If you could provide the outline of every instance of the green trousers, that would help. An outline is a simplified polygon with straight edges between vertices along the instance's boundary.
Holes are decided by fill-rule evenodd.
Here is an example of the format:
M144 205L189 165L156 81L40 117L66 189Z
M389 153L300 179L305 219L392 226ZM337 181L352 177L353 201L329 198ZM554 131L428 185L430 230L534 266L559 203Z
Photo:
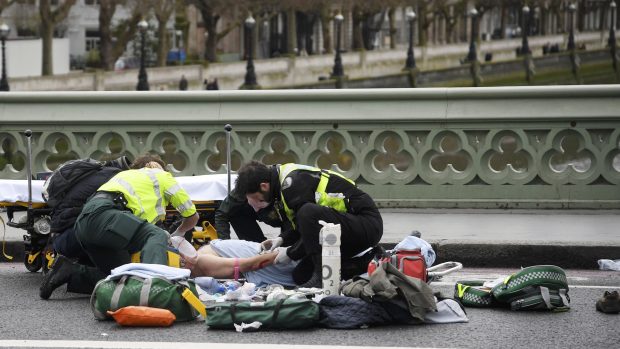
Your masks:
M95 266L95 268L81 265L78 272L73 275L68 285L68 292L91 293L98 281L109 275L111 270L119 266L130 262L131 253L141 252L142 263L147 263L167 265L167 249L169 234L162 229L133 215L130 211L121 210L117 204L110 200L102 198L94 198L87 202L76 222L75 227L76 235L81 245Z

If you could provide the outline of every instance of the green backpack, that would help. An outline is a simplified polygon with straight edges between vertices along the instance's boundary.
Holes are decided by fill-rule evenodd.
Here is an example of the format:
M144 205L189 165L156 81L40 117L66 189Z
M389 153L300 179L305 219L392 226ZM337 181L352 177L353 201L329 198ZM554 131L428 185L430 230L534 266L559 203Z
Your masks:
M112 319L106 311L114 311L126 306L146 306L170 310L176 317L176 321L187 321L195 319L200 314L204 316L204 306L197 296L197 291L193 280L172 281L162 277L143 278L135 276L124 276L119 279L113 280L102 280L97 283L90 299L91 308L96 318L100 320Z
M454 297L460 301L463 306L472 307L491 307L497 304L494 299L490 288L483 287L484 281L456 281L454 293Z
M557 311L564 311L570 309L570 299L568 295L569 289L565 272L562 268L551 265L538 265L525 268L518 272L511 275L502 282L494 287L491 292L494 298L499 302L510 305L512 310L532 310L547 309Z

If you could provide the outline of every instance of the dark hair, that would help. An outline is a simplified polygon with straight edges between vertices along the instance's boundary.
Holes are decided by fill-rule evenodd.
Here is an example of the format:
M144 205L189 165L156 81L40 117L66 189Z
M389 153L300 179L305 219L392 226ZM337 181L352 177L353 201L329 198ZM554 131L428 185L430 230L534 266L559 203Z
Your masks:
M151 162L155 162L162 166L163 169L165 169L166 165L159 155L150 153L149 153L142 155L135 159L129 168L134 169L139 169L144 168L147 164Z
M260 183L270 183L271 172L268 166L260 162L254 160L243 165L237 172L237 178L235 184L235 193L243 198L247 194L255 193L260 191Z

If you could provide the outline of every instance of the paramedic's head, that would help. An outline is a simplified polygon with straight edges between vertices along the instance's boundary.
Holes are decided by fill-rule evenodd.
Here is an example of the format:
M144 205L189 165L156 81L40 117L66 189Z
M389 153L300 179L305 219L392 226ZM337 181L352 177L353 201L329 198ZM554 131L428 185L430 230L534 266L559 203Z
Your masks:
M132 169L151 168L165 170L165 166L166 166L165 162L161 159L159 155L155 154L147 153L147 154L140 156L134 160L130 168Z
M235 186L235 191L239 196L244 197L248 200L248 204L253 207L255 212L268 206L271 200L270 189L271 169L263 163L256 161L252 161L245 164L238 170Z

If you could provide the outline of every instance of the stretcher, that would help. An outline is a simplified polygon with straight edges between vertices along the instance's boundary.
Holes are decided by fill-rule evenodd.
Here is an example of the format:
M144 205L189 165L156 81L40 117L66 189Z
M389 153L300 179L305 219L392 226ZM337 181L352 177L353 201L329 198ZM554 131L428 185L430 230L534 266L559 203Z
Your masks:
M6 211L8 220L5 224L11 227L26 230L24 237L25 253L24 263L27 269L34 272L43 268L46 272L53 260L53 252L49 246L50 230L50 218L51 210L44 201L42 196L43 180L32 180L32 201L28 200L28 180L6 180L0 179L0 211ZM199 216L198 226L202 228L193 232L193 241L196 247L216 238L217 234L213 228L215 211L221 202L228 195L227 174L211 174L213 175L189 176L181 176L175 178L188 193L196 206ZM162 228L168 231L174 231L182 219L171 206L167 211L166 217L161 224ZM16 218L16 212L26 212L26 215Z
M24 133L27 139L27 180L12 180L0 179L0 212L6 211L8 221L5 225L27 231L23 236L25 252L24 263L27 269L32 272L36 272L42 268L45 273L52 265L55 253L51 245L50 217L52 209L45 202L42 194L44 179L33 179L31 164L31 131L27 129ZM228 194L232 188L231 183L236 177L230 173L231 162L230 151L230 134L232 127L227 124L224 128L227 134L227 173L195 176L180 176L175 178L188 193L196 207L199 217L198 226L203 229L196 229L192 234L192 240L196 248L216 238L217 234L213 227L215 211L221 202ZM172 233L180 223L183 218L170 206L166 211L166 216L160 227ZM27 212L16 220L15 212ZM13 259L4 252L4 235L3 237L3 253L6 258ZM5 222L0 219L0 226L4 227ZM42 174L37 174L36 178L40 178Z

